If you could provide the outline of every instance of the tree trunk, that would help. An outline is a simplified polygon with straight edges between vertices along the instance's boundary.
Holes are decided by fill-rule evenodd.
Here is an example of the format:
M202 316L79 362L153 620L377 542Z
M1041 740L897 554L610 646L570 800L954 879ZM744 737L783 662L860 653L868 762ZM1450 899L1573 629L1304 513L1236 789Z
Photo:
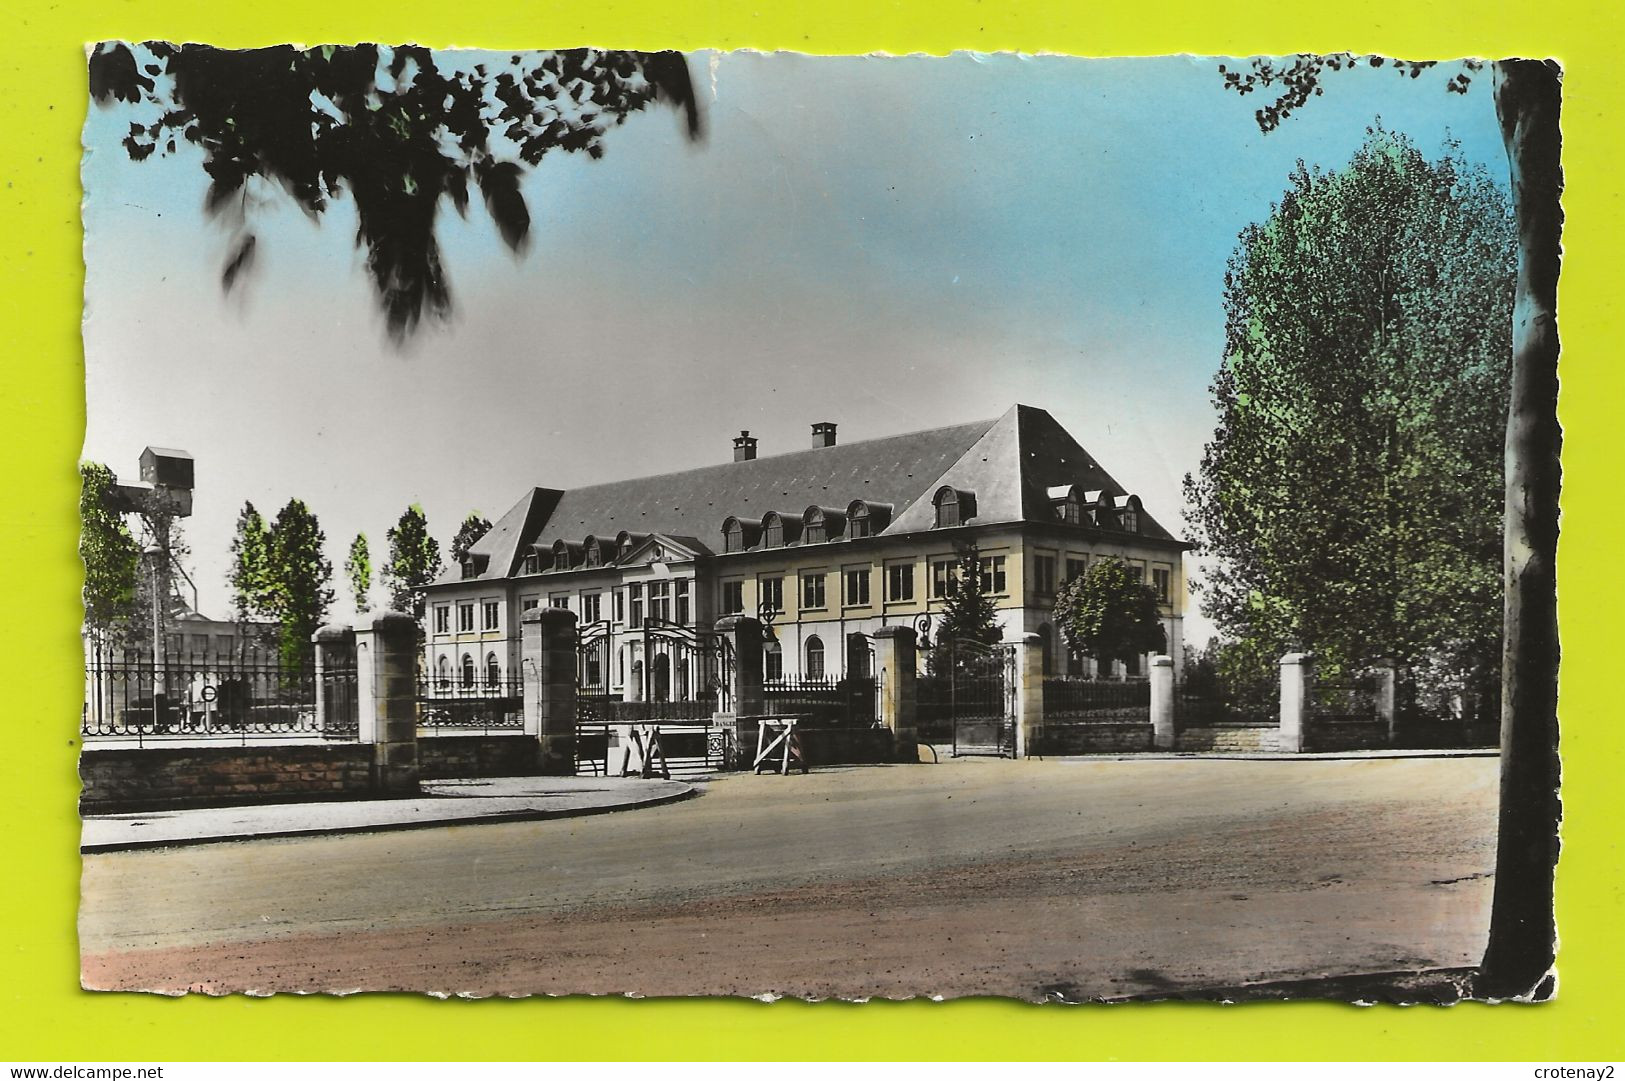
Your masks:
M1506 439L1505 582L1499 830L1490 935L1475 992L1486 997L1549 997L1555 950L1553 891L1560 814L1557 706L1558 637L1555 580L1562 437L1556 414L1558 388L1556 302L1562 220L1559 116L1561 75L1555 63L1509 59L1494 65L1495 102L1507 150L1517 218L1518 255L1510 403Z

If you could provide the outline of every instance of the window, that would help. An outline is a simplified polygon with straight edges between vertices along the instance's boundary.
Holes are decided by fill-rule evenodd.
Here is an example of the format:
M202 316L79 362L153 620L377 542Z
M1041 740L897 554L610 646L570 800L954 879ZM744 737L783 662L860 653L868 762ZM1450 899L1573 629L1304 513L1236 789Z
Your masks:
M771 608L774 613L780 613L784 611L783 596L783 577L775 576L762 578L758 582L759 604L759 609Z
M643 588L641 583L632 583L627 586L630 616L628 624L631 628L642 627L644 610L643 605Z
M690 608L690 581L686 579L675 579L674 583L675 595L675 623L685 626L689 624L691 615Z
M827 575L823 573L814 573L801 575L801 607L805 609L822 609L826 607L825 581Z
M476 562L471 557L463 561L461 565L461 577L464 579L470 579L476 577L478 572Z
M613 603L614 621L617 623L623 623L625 619L624 594L622 590L617 589L613 593Z
M540 599L537 597L526 597L521 600L521 612L524 613L534 610L539 607Z
M804 518L803 533L803 542L809 544L826 542L828 538L825 516L821 510L811 509Z
M960 524L960 509L957 494L953 489L945 488L938 492L935 501L936 516L935 527L940 528L956 526Z
M471 602L458 604L458 632L472 632L474 628L474 606Z
M499 601L488 600L482 602L482 630L497 630L499 623Z
M496 687L500 682L500 666L496 654L492 652L487 654L485 662L485 680L488 687Z
M1069 556L1065 562L1065 580L1069 582L1084 575L1086 571L1086 559L1082 557L1074 558Z
M1057 508L1061 518L1066 524L1079 525L1082 521L1082 515L1078 498L1075 492L1069 491L1067 495Z
M442 690L448 689L451 684L451 663L449 657L443 654L438 659L436 667L437 687Z
M985 594L1001 594L1006 592L1005 557L1001 555L980 558L980 579L981 591Z
M824 648L820 639L816 636L812 636L807 639L806 648L806 656L805 675L808 680L822 680L824 676Z
M1125 532L1138 533L1140 528L1138 510L1132 506L1122 509L1119 516L1120 528Z
M897 564L886 567L887 600L891 602L911 601L914 596L914 568L912 564Z
M522 570L523 574L530 575L539 573L540 565L540 559L538 553L533 551L526 554L523 561Z
M1157 567L1152 570L1153 587L1160 603L1167 605L1170 601L1170 594L1171 572L1169 568Z
M931 563L932 577L931 598L942 599L953 596L957 585L957 566L954 560L938 560Z
M779 645L773 644L764 647L763 664L763 675L764 681L773 682L781 681L783 677L783 655Z
M564 593L550 595L549 600L549 607L554 609L569 610L569 594Z
M468 688L473 686L475 678L475 665L471 654L464 653L461 659L461 676L460 683L462 687Z
M720 604L721 610L724 615L744 613L743 580L738 580L721 582L720 591Z
M778 514L772 514L767 517L764 526L764 547L773 548L784 546L784 528L782 520Z
M602 618L601 609L601 593L597 592L580 594L581 622L586 623L598 622Z
M584 546L583 567L599 567L602 563L601 552L598 540L594 537L589 537Z
M649 602L649 614L651 618L664 622L671 622L671 582L667 580L650 581L648 586Z
M724 525L725 553L739 552L744 550L742 525L735 519L731 519Z
M553 571L566 571L570 569L569 549L564 542L559 542L553 550L552 567Z
M843 603L848 606L859 606L868 605L870 601L870 568L847 569L844 573L844 586Z
M859 503L852 508L849 518L849 536L856 538L866 537L871 535L869 508L867 504Z
M1039 554L1034 556L1034 591L1040 594L1051 594L1055 592L1056 559L1054 555Z
M450 607L443 605L434 608L434 632L438 634L444 634L449 632L450 618Z

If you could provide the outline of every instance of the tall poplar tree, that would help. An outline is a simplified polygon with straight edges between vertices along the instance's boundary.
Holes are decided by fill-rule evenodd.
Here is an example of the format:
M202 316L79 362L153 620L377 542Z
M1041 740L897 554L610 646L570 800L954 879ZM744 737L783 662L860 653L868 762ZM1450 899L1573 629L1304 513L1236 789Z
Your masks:
M424 599L421 589L435 579L443 568L439 545L429 531L425 513L420 505L412 504L402 514L396 525L388 531L389 558L382 572L383 583L390 595L390 606L393 610L412 614L421 623L424 613Z
M278 635L279 657L285 668L293 668L303 663L312 653L311 637L321 624L334 597L331 582L333 567L324 552L325 536L316 517L302 501L294 497L278 513L269 532L267 550L267 600L280 624Z
M371 610L370 592L372 577L372 568L367 540L364 533L358 533L352 541L344 568L346 577L350 588L356 613L361 614Z
M122 514L114 508L111 497L118 480L112 470L101 463L85 462L80 467L82 485L80 503L81 531L79 551L85 568L83 595L86 631L95 646L104 646L112 638L116 627L128 621L135 609L140 569L141 551Z

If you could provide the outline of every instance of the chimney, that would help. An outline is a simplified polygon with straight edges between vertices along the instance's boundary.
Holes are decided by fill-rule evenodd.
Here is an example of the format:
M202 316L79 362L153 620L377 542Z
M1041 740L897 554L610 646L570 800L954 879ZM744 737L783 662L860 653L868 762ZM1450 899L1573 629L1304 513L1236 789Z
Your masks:
M739 436L733 440L735 462L752 460L756 459L757 439L751 436L748 430L742 430Z
M812 448L830 447L836 445L836 424L832 422L820 422L812 424Z

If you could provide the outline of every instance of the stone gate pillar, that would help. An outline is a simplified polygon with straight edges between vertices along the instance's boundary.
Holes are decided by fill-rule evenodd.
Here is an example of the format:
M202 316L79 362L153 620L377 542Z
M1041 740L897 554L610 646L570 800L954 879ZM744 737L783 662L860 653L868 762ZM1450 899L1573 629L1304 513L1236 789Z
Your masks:
M732 654L732 677L730 681L730 700L727 711L738 717L761 716L766 710L763 689L763 625L756 618L740 615L730 615L716 622L715 629L728 640Z
M359 742L373 745L373 787L377 792L401 795L415 794L418 789L417 722L417 623L411 615L383 610L355 630L357 681L357 725Z
M1015 731L1015 757L1021 758L1040 753L1044 718L1043 669L1042 639L1040 635L1028 632L1017 634L1005 641L1005 646L1013 651L1013 663L1007 670L1015 683L1008 697L1013 702L1011 722Z
M540 744L540 767L543 775L571 775L575 774L576 708L578 671L576 615L567 610L541 606L521 615L521 672L525 731L534 733Z
M1169 655L1158 655L1151 658L1149 676L1150 714L1152 725L1153 747L1158 750L1173 750L1176 742L1174 661Z
M355 724L355 698L353 685L347 677L352 672L355 662L355 642L353 630L347 625L329 624L318 628L311 638L314 648L316 729L324 734L345 732Z
M1304 751L1313 675L1313 656L1307 653L1288 653L1279 660L1280 725L1279 730L1280 749L1284 752L1297 753Z
M915 631L905 624L881 627L874 633L876 677L879 682L879 720L893 735L894 756L898 761L917 762L919 757L916 730L916 687L917 665Z
M1375 698L1376 712L1385 724L1388 744L1396 747L1400 741L1397 706L1397 663L1390 658L1378 659L1374 666L1377 683Z

